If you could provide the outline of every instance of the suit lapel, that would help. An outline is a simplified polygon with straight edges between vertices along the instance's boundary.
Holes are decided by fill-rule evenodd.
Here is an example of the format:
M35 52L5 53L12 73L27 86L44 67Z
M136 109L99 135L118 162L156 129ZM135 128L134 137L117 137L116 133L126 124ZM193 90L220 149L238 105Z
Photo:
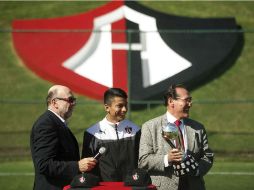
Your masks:
M47 109L47 114L48 114L54 118L54 122L56 122L56 125L58 128L59 133L62 137L62 141L64 144L64 146L68 147L68 151L69 149L71 153L78 161L79 159L79 147L77 141L75 137L68 127L52 112L48 110Z
M65 132L66 139L67 138L70 140L68 141L73 143L70 144L69 142L68 145L69 145L71 149L76 149L76 150L71 152L76 153L78 153L78 154L74 156L79 157L79 151L78 143L75 137L69 128L63 124L63 126L62 126Z
M188 150L193 151L195 142L195 131L191 126L187 125L183 126L185 127L185 131L187 135L187 146L188 144L187 149Z
M168 142L162 137L162 127L167 125L168 123L166 114L162 116L162 119L161 124L162 124L160 129L161 130L157 132L160 133L162 140L164 143L163 144L164 148L164 152L166 155L171 148L172 150L172 148ZM174 141L172 140L171 141L174 145Z

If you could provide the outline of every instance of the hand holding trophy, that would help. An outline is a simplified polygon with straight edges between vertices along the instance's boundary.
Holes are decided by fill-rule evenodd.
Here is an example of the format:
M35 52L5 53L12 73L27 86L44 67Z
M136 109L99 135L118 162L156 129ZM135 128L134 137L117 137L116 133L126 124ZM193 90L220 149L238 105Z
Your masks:
M198 163L192 155L187 155L185 154L184 145L181 138L179 130L174 124L170 123L168 125L163 127L162 131L162 135L164 139L168 142L173 149L177 148L178 149L183 153L182 161L180 162L173 162L173 170L175 175L179 177L187 174L190 175L196 175L197 173L198 168L199 164ZM175 145L174 143L175 140Z
M182 138L181 138L179 130L175 125L175 124L170 123L166 126L163 126L162 131L162 135L165 140L169 143L172 148L176 148L180 150L181 152L182 150L183 156L182 160L184 160L185 156L184 143L182 142ZM175 145L174 143L175 140Z

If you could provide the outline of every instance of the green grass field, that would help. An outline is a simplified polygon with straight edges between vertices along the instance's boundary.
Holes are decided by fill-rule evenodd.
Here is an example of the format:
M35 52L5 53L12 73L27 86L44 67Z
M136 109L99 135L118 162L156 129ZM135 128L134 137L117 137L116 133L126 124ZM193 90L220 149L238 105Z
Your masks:
M208 17L235 17L237 22L244 30L244 46L241 54L233 66L219 77L191 92L194 102L191 112L191 117L203 123L207 129L210 145L215 152L216 160L211 172L205 177L208 190L242 189L247 190L254 188L253 176L254 166L254 129L252 125L254 121L252 114L254 109L254 88L252 88L254 77L253 63L254 59L254 2L250 1L239 2L235 1L203 1L186 1L141 1L140 3L153 9L170 14L182 16L207 18ZM12 44L11 31L12 20L19 19L44 18L66 16L86 12L106 3L102 1L55 1L46 2L18 1L14 2L0 1L0 116L0 181L2 188L6 190L17 189L32 189L33 179L32 173L33 169L30 159L29 142L29 132L34 121L46 108L44 102L47 90L53 84L41 79L26 67L18 57ZM98 102L77 94L78 104L69 124L81 145L83 132L86 128L100 119L104 116L103 106ZM152 106L147 109L131 111L129 117L139 125L148 120L165 112L165 106Z

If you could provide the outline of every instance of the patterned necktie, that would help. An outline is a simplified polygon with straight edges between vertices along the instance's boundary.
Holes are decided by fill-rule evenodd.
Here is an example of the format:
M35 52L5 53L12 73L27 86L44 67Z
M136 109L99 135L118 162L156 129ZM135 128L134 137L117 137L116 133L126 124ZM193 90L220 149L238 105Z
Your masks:
M183 150L185 150L184 143L184 141L181 129L180 130L180 126L182 122L179 120L177 120L174 122L177 127L180 134L181 142Z

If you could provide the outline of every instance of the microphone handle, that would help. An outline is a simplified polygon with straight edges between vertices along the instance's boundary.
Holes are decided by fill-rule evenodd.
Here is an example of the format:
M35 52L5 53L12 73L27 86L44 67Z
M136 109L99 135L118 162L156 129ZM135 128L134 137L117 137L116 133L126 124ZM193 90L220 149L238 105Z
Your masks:
M92 158L96 159L99 158L100 154L99 152Z

